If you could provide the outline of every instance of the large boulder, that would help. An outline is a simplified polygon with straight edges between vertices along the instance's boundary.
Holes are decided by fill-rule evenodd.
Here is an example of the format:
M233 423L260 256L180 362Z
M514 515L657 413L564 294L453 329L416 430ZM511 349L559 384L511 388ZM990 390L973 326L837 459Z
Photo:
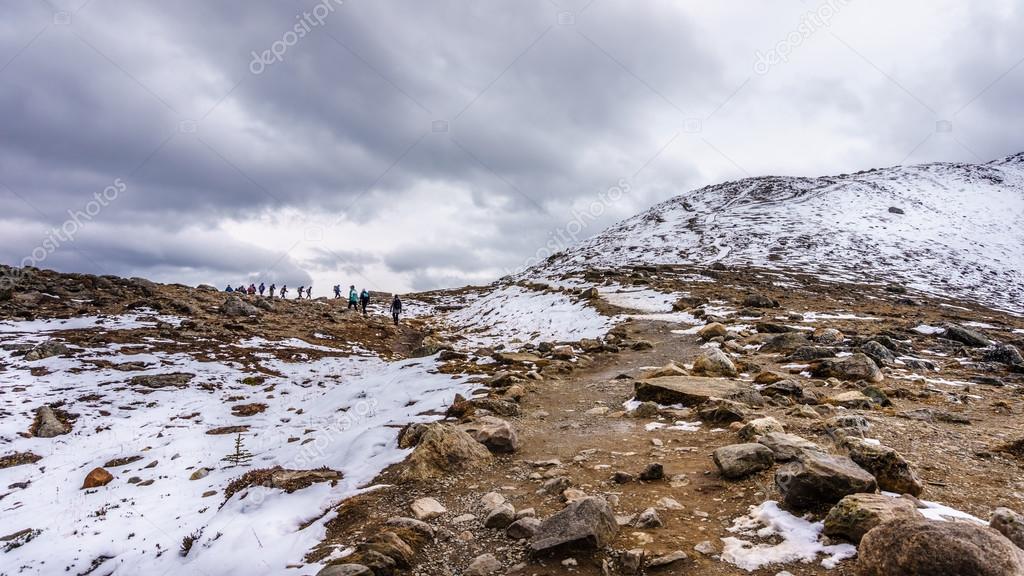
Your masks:
M817 362L812 369L813 375L822 378L829 378L834 377L841 380L854 381L881 382L884 378L883 374L876 363L867 355L860 353L856 353L850 356L839 359L828 359Z
M1009 344L997 344L984 352L983 357L985 361L994 362L1010 365L1019 365L1024 364L1024 357L1016 346Z
M770 339L759 348L759 352L764 353L768 353L789 354L804 346L808 346L812 344L805 334L801 332L791 332L780 334Z
M34 347L26 353L25 358L28 361L34 361L60 355L65 355L70 353L70 349L65 344L50 340Z
M736 367L730 358L718 348L712 348L695 360L692 369L693 374L704 376L735 377L738 373Z
M765 446L773 453L775 461L782 462L787 462L798 459L808 452L825 453L824 449L818 445L800 436L781 432L773 431L758 437L756 441Z
M713 460L723 477L730 479L739 479L770 468L774 462L773 452L764 445L757 443L746 443L726 446L716 449L713 453Z
M880 489L901 494L905 493L918 496L923 492L923 484L918 478L911 466L901 454L894 449L856 437L847 437L843 442L849 452L850 459L875 476Z
M258 313L258 309L254 306L244 301L237 296L233 295L227 297L220 307L220 312L228 316L239 317L244 317L253 316Z
M612 507L602 498L591 496L575 501L559 512L543 521L529 544L530 550L536 554L550 552L563 548L581 548L596 549L603 548L617 534L618 526Z
M858 544L866 533L882 523L898 519L924 518L911 500L878 494L859 493L846 496L830 510L824 521L824 535L835 538L842 538Z
M971 347L983 347L992 345L992 341L987 337L979 332L956 325L950 325L942 335L944 338L958 342Z
M775 482L786 505L794 509L812 509L834 504L847 495L864 492L873 493L877 490L877 483L874 477L848 458L813 452L805 452L799 459L784 465L776 471Z
M705 341L715 338L720 338L724 337L728 334L728 330L724 324L717 322L713 322L706 325L697 332L698 337Z
M1024 516L1014 511L1007 508L997 508L990 519L990 527L998 531L1020 548L1024 549Z
M922 519L900 519L884 523L869 531L862 539L858 551L858 567L860 576L1015 576L1024 574L1024 553L1005 537L990 528L968 522L950 522Z
M746 296L742 302L742 305L746 307L757 308L775 308L779 307L779 302L767 296L760 294L753 294Z
M88 489L101 487L111 482L115 477L102 467L97 467L90 471L84 479L81 489Z
M406 461L400 477L404 482L442 477L453 473L477 468L492 459L491 452L467 433L452 425L437 423L430 425L423 431L413 452Z
M879 366L890 366L895 362L896 356L886 347L875 340L871 340L862 345L858 350L871 358Z
M757 437L774 432L785 432L783 424L773 417L768 416L752 420L743 426L738 432L739 437L746 441L754 441Z
M685 376L678 376L644 380L638 380L634 385L636 399L640 401L651 401L666 405L679 404L690 407L698 406L713 398L729 398L743 393L743 388L732 382L720 379Z
M42 438L51 438L69 433L71 428L59 419L53 409L49 406L44 405L37 409L35 419L32 428L32 432L34 436Z
M477 441L487 447L490 451L498 453L508 453L515 452L519 446L518 434L509 422L495 417L485 416L473 422L463 425L461 428L468 433Z

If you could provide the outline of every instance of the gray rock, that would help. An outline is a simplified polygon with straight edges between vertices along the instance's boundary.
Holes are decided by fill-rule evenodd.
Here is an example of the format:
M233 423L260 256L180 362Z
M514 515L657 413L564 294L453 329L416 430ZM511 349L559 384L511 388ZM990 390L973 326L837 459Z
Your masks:
M647 566L649 569L656 570L687 560L688 558L687 553L680 551L676 551L671 553L656 557L650 560Z
M768 448L773 453L775 462L788 462L802 457L804 453L809 451L820 453L825 453L824 449L816 444L800 436L796 435L779 432L771 432L757 437L757 442Z
M742 305L746 307L757 308L775 308L779 307L779 302L767 296L759 294L753 294L746 296L742 302Z
M497 506L489 512L485 519L484 524L486 528L495 529L504 529L514 522L516 517L514 507L510 504L504 503Z
M571 481L569 478L562 476L558 476L550 479L544 482L538 492L539 494L548 495L555 495L560 494L571 486Z
M690 407L701 405L713 398L727 398L741 393L743 389L735 383L726 380L711 378L680 376L636 381L634 385L636 399L642 401L650 401L668 405L679 404Z
M735 401L720 399L714 399L704 404L698 411L698 415L701 420L707 422L721 425L743 421L746 417L743 405Z
M904 498L896 498L879 494L860 493L846 496L830 510L824 521L824 534L833 538L842 538L858 544L868 531L885 522L902 518L911 519L923 517L912 501Z
M466 574L470 576L486 576L495 573L502 569L502 565L493 554L483 554L473 559L467 568Z
M27 352L24 358L28 361L35 361L55 356L69 354L70 350L67 346L62 343L53 341L48 341L38 345Z
M998 531L1020 548L1024 550L1024 516L1014 511L1007 508L997 508L993 514L990 521L990 527Z
M575 501L564 509L542 522L536 534L530 541L530 548L533 553L542 553L565 547L575 547L595 549L603 548L616 535L618 528L615 516L610 506L603 498L591 496Z
M1009 344L998 344L985 351L983 357L985 361L992 362L996 362L1009 365L1019 365L1024 364L1024 357L1016 346Z
M858 550L858 568L861 576L1013 576L1024 574L1024 554L1010 541L993 529L966 522L899 519L879 525L864 536Z
M473 422L460 427L476 440L488 448L491 452L500 453L510 453L518 450L519 444L518 434L509 422L492 416L484 416Z
M506 532L508 537L516 540L533 538L541 524L540 520L534 517L524 517L517 520L507 527Z
M130 381L131 385L154 389L173 387L183 387L188 385L190 381L194 378L194 374L186 373L170 373L166 374L161 374L141 375L133 377Z
M334 564L326 567L319 571L316 576L373 576L373 572L366 566L358 564Z
M655 508L648 508L638 515L634 523L637 528L644 529L650 529L662 527L663 523Z
M784 379L767 385L760 392L766 396L785 396L795 398L803 397L804 394L803 389L799 382L791 379Z
M860 466L875 476L880 489L901 494L910 494L918 497L923 491L923 484L918 478L911 466L902 455L895 450L886 446L873 444L859 438L850 437L845 439L843 443L849 451L850 458Z
M237 296L233 295L227 297L220 307L220 312L228 316L243 317L253 316L258 314L258 309L254 306L244 301Z
M716 449L713 453L713 460L724 478L739 479L770 468L774 463L774 457L772 451L766 446L756 443L748 443L727 446Z
M802 455L801 459L785 464L776 471L775 482L786 505L795 509L812 509L827 505L834 505L845 496L863 492L874 493L877 488L876 480L871 474L861 468L849 458L811 452L807 452Z
M757 437L774 432L785 432L783 424L773 417L768 416L752 420L744 425L738 432L739 437L746 441L754 441Z
M956 325L950 325L943 334L944 338L958 342L971 347L983 347L993 345L990 339L979 332Z
M417 520L423 521L432 519L442 515L448 511L440 502L433 498L427 497L417 499L411 504L410 508Z
M764 353L771 353L788 354L793 352L803 346L809 346L811 343L803 332L791 332L778 335L772 338L760 347L759 352Z
M735 377L738 373L734 364L730 358L718 348L711 348L706 352L695 360L693 364L692 373L696 375L708 376Z
M57 436L66 434L70 431L69 427L57 418L52 408L44 405L38 408L36 412L36 420L37 424L34 431L34 436L42 438L52 438Z
M820 361L812 367L812 372L816 377L827 378L837 378L841 380L854 381L881 382L884 378L883 373L871 358L861 353L856 353L850 356L839 359L828 359Z
M786 359L787 361L796 362L816 360L830 358L834 358L836 355L835 351L831 348L820 346L801 346L792 352Z
M418 533L429 539L433 539L435 534L434 529L427 523L413 518L403 517L394 517L386 520L386 525L392 527L409 529Z
M873 360L879 366L890 366L895 362L896 356L886 347L876 341L872 340L862 345L859 350Z

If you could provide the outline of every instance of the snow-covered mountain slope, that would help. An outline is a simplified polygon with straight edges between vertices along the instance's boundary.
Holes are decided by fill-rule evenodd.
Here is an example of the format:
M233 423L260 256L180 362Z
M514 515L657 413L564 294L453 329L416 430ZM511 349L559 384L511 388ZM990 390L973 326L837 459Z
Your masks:
M1024 153L985 164L932 164L871 170L854 174L818 178L758 177L708 187L677 196L619 224L526 272L526 276L551 278L588 269L653 264L710 264L747 265L817 274L843 281L899 283L932 294L969 298L1006 311L1024 314Z

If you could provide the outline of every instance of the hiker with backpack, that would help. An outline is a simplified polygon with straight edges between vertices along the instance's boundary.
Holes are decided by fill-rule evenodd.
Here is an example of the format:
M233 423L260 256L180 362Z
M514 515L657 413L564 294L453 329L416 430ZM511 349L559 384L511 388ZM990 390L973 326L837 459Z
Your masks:
M311 297L312 291L312 284L311 284L307 287L306 292L306 298L307 300L311 300L312 296Z
M282 299L286 299L287 293L288 292L287 285L283 285L280 292L280 296Z
M350 286L348 306L349 310L357 309L358 298L358 294L356 290L354 285Z
M391 303L390 309L395 325L398 326L400 313L402 312L402 303L398 295L395 294Z
M303 287L305 286L300 286L298 289L298 294L297 299L301 300L303 297L305 288Z
M266 288L264 283L262 281L258 288L259 295L262 297L263 296Z
M366 316L367 314L367 307L369 303L370 299L370 294L367 289L363 289L360 295L360 299L359 299L363 315Z
M341 298L341 289L340 285L334 285L333 290L335 295L335 299L337 299Z
M272 300L274 298L276 289L276 284L272 283L269 289L269 296Z

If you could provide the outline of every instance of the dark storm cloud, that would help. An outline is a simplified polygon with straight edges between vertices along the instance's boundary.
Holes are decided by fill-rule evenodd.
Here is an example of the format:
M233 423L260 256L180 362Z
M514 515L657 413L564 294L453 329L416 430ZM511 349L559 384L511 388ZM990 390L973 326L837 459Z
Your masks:
M722 178L770 171L818 174L909 161L987 159L1022 149L1018 96L1024 77L1021 11L1014 3L973 4L952 2L942 11L920 3L892 15L881 3L847 1L832 23L798 48L789 62L760 77L752 71L755 52L785 38L810 3L683 8L671 2L545 1L525 3L332 0L257 4L240 1L136 3L124 0L5 2L0 11L0 219L5 229L0 260L17 263L95 194L120 179L127 187L73 243L55 252L46 263L60 268L158 276L162 279L255 275L310 278L304 270L395 273L420 289L500 274L529 261L603 192L625 178L631 191L586 220L577 240L655 201ZM377 234L365 247L337 250L284 239L274 223L284 212L299 214L286 225L305 229L304 217ZM426 196L422 222L388 231L387 222ZM440 222L437 213L462 195L473 202L464 222ZM230 232L225 222L266 222L268 232ZM952 119L955 139L935 134L936 121ZM888 34L881 24L907 27ZM145 238L124 236L145 229Z

